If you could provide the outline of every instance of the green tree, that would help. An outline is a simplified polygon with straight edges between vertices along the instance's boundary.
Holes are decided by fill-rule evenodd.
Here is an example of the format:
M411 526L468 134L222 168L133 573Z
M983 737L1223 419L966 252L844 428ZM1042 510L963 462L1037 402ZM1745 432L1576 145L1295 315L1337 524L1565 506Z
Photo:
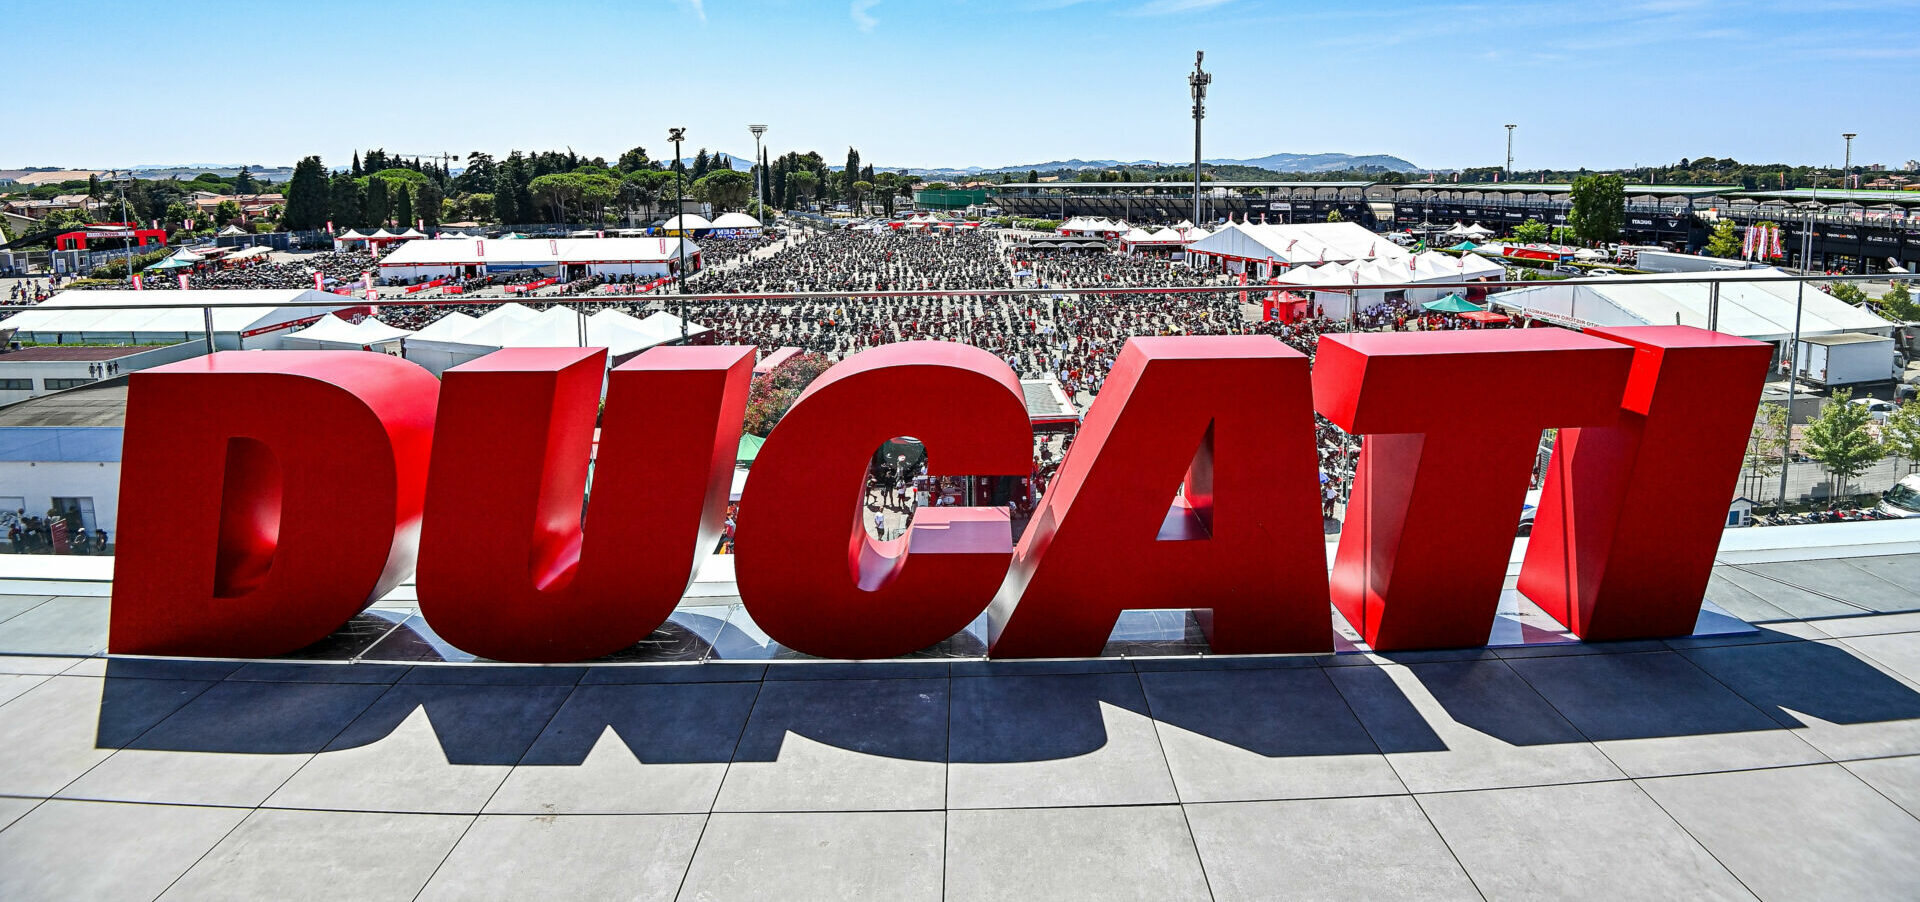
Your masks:
M637 146L621 154L616 165L617 169L622 173L630 173L637 170L652 169L654 166L644 147Z
M1570 196L1571 207L1568 217L1569 224L1581 239L1592 242L1610 241L1618 237L1624 216L1625 196L1625 180L1618 174L1595 174L1578 177L1571 183Z
M362 222L369 227L382 227L387 223L391 211L390 207L389 184L388 180L365 176L362 206L363 213Z
M338 173L330 177L328 211L337 231L353 229L365 224L364 211L364 190L358 180L347 173Z
M1524 243L1539 243L1546 242L1550 237L1550 230L1547 225L1536 219L1528 219L1514 228L1511 235L1514 239Z
M577 180L571 173L554 173L536 177L530 181L528 187L538 201L552 212L552 217L549 221L558 222L562 221L566 207L578 197L580 187Z
M397 224L397 230L414 229L415 223L412 188L404 184L390 184L389 189L393 205L393 217Z
M240 195L260 193L248 167L242 166L239 172L233 180L233 193Z
M1039 173L1035 170L1030 169L1027 174L1026 181L1028 184L1038 183L1039 179Z
M307 230L321 228L328 219L331 189L324 166L319 156L307 156L297 163L286 189L286 208L281 220L283 227L290 230Z
M444 194L437 183L430 181L411 188L413 196L413 208L418 218L423 219L427 229L437 228L441 220Z
M1833 392L1827 405L1804 427L1802 435L1805 454L1823 466L1830 473L1830 498L1846 496L1850 481L1884 456L1885 450L1869 427L1873 419L1865 406L1851 403L1852 392L1849 388Z
M693 183L692 191L695 198L712 204L717 211L736 210L743 206L752 193L752 181L746 174L730 169L715 169Z
M789 176L788 180L793 189L795 198L801 204L810 203L817 193L820 185L820 180L814 172L808 171L798 171Z
M242 218L242 212L239 206L235 201L228 199L219 202L215 209L213 218L216 225L223 226L236 222Z
M861 172L861 156L855 148L849 146L845 163L841 176L841 184L843 196L853 200L855 193L855 183L860 180Z
M1729 259L1741 256L1743 249L1742 236L1733 220L1723 219L1717 223L1705 247L1705 255Z
M1768 478L1778 473L1785 453L1789 434L1787 410L1783 405L1763 402L1751 431L1744 460L1747 483L1746 494L1750 497L1756 496Z
M1857 284L1850 282L1835 282L1828 285L1828 294L1850 305L1858 307L1865 303L1866 297L1865 293Z
M693 161L690 178L696 180L706 174L711 168L711 161L705 148L701 147L698 151Z
M1893 283L1891 288L1880 297L1878 301L1882 315L1900 322L1911 322L1920 321L1920 304L1915 303L1907 283L1902 281Z
M102 195L103 191L102 186L97 174L90 173L87 180L87 196L91 199L98 200Z
M1577 233L1571 227L1563 225L1553 226L1551 233L1551 241L1558 244L1571 245L1578 241Z
M857 210L862 199L867 196L872 192L874 186L871 182L864 180L858 180L853 183L850 199Z
M1920 401L1909 400L1896 408L1889 416L1883 427L1884 442L1888 454L1906 460L1910 472L1920 465Z

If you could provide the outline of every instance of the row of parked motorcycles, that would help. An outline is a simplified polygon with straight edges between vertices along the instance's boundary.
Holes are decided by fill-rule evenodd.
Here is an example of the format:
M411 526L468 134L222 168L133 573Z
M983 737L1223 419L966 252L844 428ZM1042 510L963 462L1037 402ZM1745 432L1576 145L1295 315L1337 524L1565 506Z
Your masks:
M1757 516L1752 519L1755 526L1800 525L1817 523L1853 522L1871 520L1900 519L1896 516L1871 508L1831 508L1801 513L1791 513Z

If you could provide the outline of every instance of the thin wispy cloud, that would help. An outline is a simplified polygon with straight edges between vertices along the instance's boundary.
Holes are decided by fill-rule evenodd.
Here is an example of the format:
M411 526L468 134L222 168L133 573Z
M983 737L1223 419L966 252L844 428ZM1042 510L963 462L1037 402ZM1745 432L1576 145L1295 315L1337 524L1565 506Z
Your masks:
M879 24L879 20L868 12L877 6L882 0L852 0L850 8L850 15L856 27L863 33L870 32Z
M1142 16L1159 16L1208 10L1234 1L1232 0L1154 0L1130 11L1129 15Z
M706 21L706 16L704 10L704 0L678 0L684 5L688 7L703 25Z

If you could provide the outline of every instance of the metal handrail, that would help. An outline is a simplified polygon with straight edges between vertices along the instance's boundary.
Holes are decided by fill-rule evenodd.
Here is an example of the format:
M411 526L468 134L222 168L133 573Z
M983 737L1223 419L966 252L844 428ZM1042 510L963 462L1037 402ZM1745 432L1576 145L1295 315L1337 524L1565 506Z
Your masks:
M1772 283L1920 280L1920 273L1894 274L1797 275L1784 273L1725 279L1701 278L1698 274L1610 276L1503 281L1426 281L1414 283L1300 283L1270 284L1262 282L1197 286L1152 286L1050 287L849 291L635 294L503 297L382 298L370 301L363 297L339 295L338 306L433 306L482 305L492 302L559 304L600 304L617 301L715 302L720 301L802 301L865 298L877 299L935 297L1046 296L1061 294L1142 295L1175 295L1235 292L1391 290L1455 288L1474 289L1538 287L1545 285L1672 284L1710 284L1715 282ZM0 304L0 314L40 310L129 310L317 307L336 303L331 301L250 302L237 300L230 302L202 302L167 304L89 304L82 307Z

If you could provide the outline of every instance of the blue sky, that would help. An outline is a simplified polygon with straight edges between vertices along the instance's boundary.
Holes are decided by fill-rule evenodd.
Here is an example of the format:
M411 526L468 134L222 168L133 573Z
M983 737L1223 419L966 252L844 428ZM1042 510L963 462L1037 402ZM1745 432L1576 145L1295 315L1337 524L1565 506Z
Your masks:
M1897 164L1920 155L1920 118L1911 106L1920 80L1919 0L1869 2L1649 0L1490 3L1256 0L633 0L624 3L474 0L34 4L3 0L13 58L39 72L87 71L98 94L81 101L65 86L12 83L0 166L244 162L285 165L310 152L343 166L352 148L376 145L408 153L565 147L608 158L637 143L664 157L666 127L684 124L694 146L751 154L747 123L766 122L770 150L817 149L837 163L850 143L878 165L1011 165L1072 157L1182 161L1192 154L1185 75L1200 48L1215 79L1209 98L1207 157L1251 157L1277 152L1391 153L1431 168L1498 164L1504 154L1503 122L1516 122L1515 168L1648 164L1704 155L1838 165L1845 131L1856 131L1855 161ZM116 86L132 86L143 100L114 100Z

